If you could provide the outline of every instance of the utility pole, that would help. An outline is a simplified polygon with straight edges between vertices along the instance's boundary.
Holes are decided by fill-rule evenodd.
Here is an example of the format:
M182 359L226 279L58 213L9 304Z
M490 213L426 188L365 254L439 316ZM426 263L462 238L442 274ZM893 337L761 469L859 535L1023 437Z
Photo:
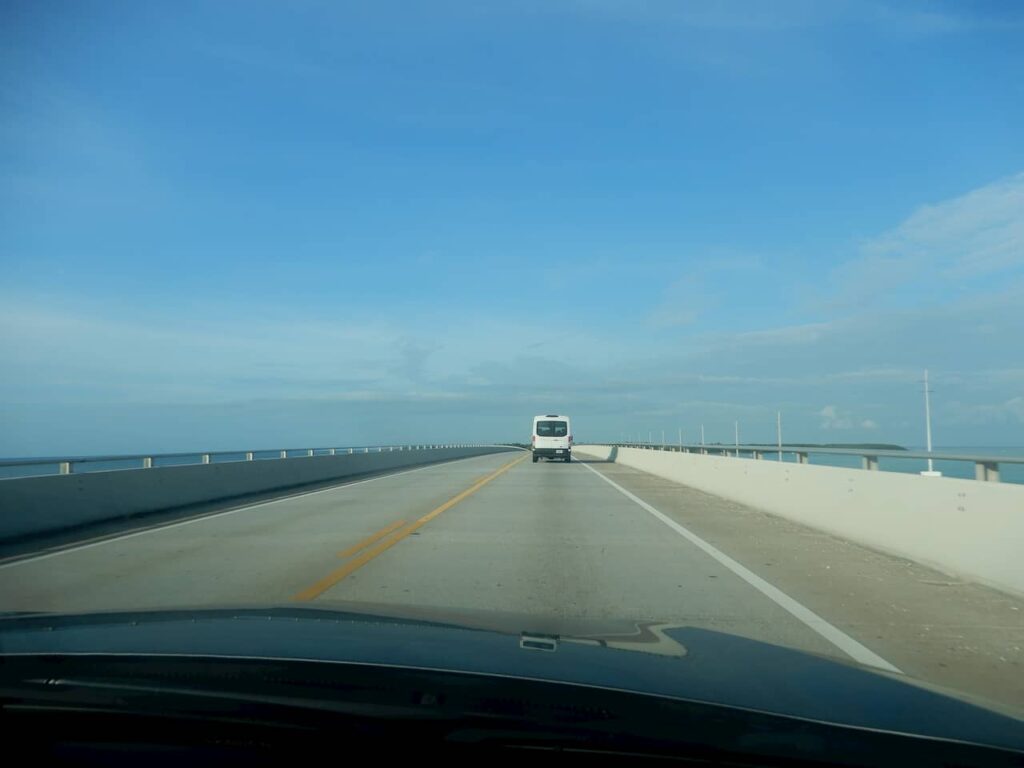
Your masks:
M705 433L704 426L702 423L700 428L701 440L701 453L704 454L706 453L705 448Z
M921 474L928 476L941 476L941 473L934 470L933 460L931 456L932 450L932 435L931 424L930 401L930 391L928 369L924 370L924 394L926 425L926 449L929 456L927 460L928 466L928 471Z
M735 428L735 444L736 450L735 455L738 459L740 454L739 449L739 431L738 420L734 422Z
M778 460L780 463L783 459L782 452L782 439L781 416L781 411L777 411L777 436L778 456Z
M682 448L683 442L683 431L681 427L680 426L678 433L679 435L678 440L680 449Z

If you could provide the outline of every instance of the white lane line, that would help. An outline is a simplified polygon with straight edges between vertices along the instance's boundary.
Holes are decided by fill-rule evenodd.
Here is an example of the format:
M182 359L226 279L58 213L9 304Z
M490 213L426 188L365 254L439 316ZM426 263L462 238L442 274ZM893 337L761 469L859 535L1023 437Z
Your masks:
M346 483L318 490L299 493L280 498L234 508L221 512L202 515L178 522L154 526L122 535L116 535L80 544L73 545L40 555L23 557L0 563L0 570L32 562L36 562L72 552L84 550L110 543L200 522L206 521L265 506L292 501L299 498L325 493L342 491L355 486L433 469L438 469L447 465L500 454L486 454L482 456L472 456L394 473L386 474L363 480Z
M856 661L888 671L903 674L899 669L827 621L704 540L586 463L579 462L585 467L639 506L648 512L741 578L815 632L830 642Z

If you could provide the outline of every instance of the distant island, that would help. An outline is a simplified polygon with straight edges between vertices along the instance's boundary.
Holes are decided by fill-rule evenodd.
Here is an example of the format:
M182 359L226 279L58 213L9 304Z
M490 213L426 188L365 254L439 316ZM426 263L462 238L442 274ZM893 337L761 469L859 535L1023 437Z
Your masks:
M827 449L880 450L907 451L906 447L894 444L870 443L782 443L782 450L792 450L796 448L823 448ZM734 443L707 443L706 447L736 448ZM749 449L751 445L757 445L761 447L765 447L770 444L751 444L739 443L739 449ZM772 443L771 447L775 447Z
M894 450L905 451L909 450L903 446L894 444L856 443L830 443L824 444L804 443L800 446L807 447L845 449L859 449ZM783 449L791 444L783 443Z
M861 450L877 450L908 451L906 447L894 444L871 443L782 443L783 450L791 451L797 448L815 448ZM716 443L706 443L706 448L735 448L735 444L715 442ZM504 444L528 449L532 446L529 443L512 442ZM751 444L740 443L740 449L750 450ZM675 444L666 442L666 446L671 447ZM756 444L765 448L766 444ZM687 447L695 447L689 443Z

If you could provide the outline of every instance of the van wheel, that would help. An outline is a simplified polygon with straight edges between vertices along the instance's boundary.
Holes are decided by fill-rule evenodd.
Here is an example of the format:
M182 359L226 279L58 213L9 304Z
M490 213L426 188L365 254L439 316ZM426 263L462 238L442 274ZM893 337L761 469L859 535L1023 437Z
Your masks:
M565 463L570 463L571 461L571 457L566 457L564 460Z
M532 458L532 462L535 463L537 463L538 462L538 458L535 454Z

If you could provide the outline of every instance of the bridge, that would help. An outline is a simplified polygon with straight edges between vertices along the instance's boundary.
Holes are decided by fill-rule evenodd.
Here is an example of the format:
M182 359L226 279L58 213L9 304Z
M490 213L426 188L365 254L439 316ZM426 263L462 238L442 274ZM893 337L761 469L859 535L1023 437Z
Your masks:
M330 603L336 601L530 614L541 632L547 620L624 619L704 627L840 658L982 697L1001 706L1024 708L1024 486L993 482L998 467L975 480L926 477L878 471L761 460L769 447L750 448L748 458L684 446L578 445L572 463L532 463L521 446L462 444L358 447L143 456L63 457L39 460L40 476L0 479L0 611L78 611L263 603ZM980 466L1014 459L964 456Z

